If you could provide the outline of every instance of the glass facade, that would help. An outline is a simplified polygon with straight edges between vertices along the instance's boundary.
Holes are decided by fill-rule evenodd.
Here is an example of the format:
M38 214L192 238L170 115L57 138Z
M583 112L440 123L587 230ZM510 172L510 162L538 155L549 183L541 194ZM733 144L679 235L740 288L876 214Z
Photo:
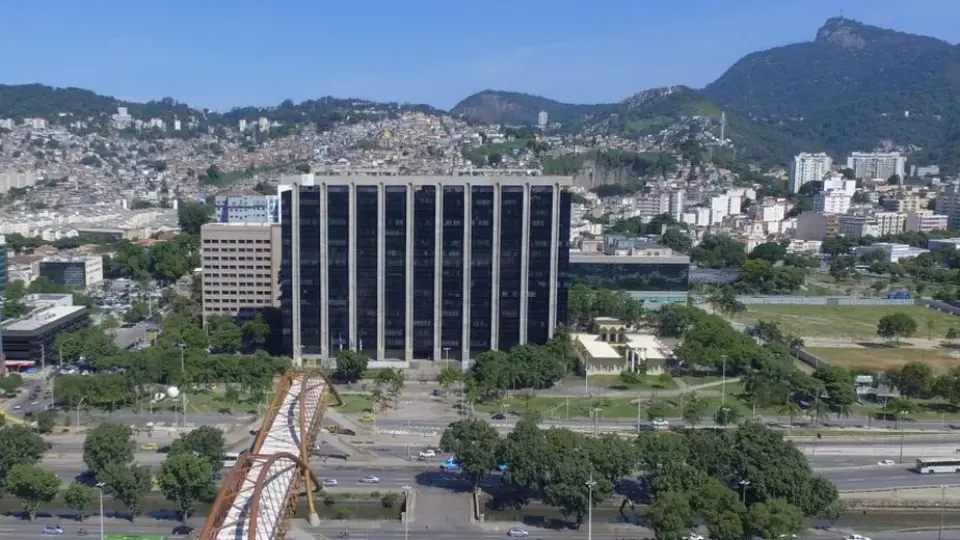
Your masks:
M293 345L293 313L292 309L293 301L292 287L293 283L292 270L293 266L292 253L292 209L293 192L289 190L281 193L281 252L279 273L280 289L280 326L282 350L292 353Z
M387 357L402 358L404 353L406 328L406 267L407 245L407 188L390 186L385 188L384 243L384 303L383 308L385 323L384 339Z
M86 288L86 264L82 261L41 261L38 266L39 275L48 279L54 284L64 286L71 289L82 289Z
M379 308L378 287L379 266L378 262L379 210L379 190L377 186L356 186L356 242L355 246L356 262L355 278L356 288L356 332L357 342L353 347L376 359L378 346L378 312Z
M321 247L321 217L320 208L321 194L319 188L311 187L303 190L300 196L300 287L301 345L304 354L318 355L321 351L321 337L320 332L322 320L321 279L320 253Z
M327 186L327 220L327 305L329 349L331 356L342 350L350 348L350 229L350 188L346 186Z
M492 186L471 187L471 207L472 207L469 263L470 267L470 349L472 354L478 354L491 349L491 323L493 272L493 251L494 191Z
M500 240L499 320L498 337L498 349L505 350L520 344L520 334L521 312L520 298L522 275L522 236L525 218L523 210L524 188L519 186L504 186L501 191Z
M430 358L434 356L434 313L435 293L434 286L436 275L435 259L436 253L436 188L432 186L421 186L415 190L414 196L413 283L412 305L413 313L413 355L417 358Z
M0 291L4 291L8 280L8 270L5 241L0 236Z
M463 287L464 265L463 249L464 229L464 186L448 186L443 188L442 209L442 248L441 311L441 346L444 350L445 357L459 356L463 333Z
M686 292L689 288L688 278L690 267L688 263L650 263L646 262L628 263L611 262L607 263L587 262L578 262L575 258L570 263L570 275L572 279L594 286L627 291L640 291Z
M561 189L559 205L558 249L557 274L557 296L556 315L558 324L566 322L569 306L570 260L570 233L572 196L569 192Z
M548 341L551 329L554 324L550 319L550 299L551 295L550 278L551 268L554 262L551 257L553 206L553 187L536 186L531 188L529 211L529 228L527 288L527 341L534 343L544 343Z

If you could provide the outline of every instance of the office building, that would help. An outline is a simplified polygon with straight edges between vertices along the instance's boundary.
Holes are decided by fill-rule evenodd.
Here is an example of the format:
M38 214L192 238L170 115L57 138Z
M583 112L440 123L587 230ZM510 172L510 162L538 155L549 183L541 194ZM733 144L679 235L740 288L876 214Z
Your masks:
M0 195L7 193L12 189L23 189L33 187L39 178L36 172L0 171Z
M660 256L651 256L647 250L641 255L588 255L574 254L570 256L569 271L570 279L597 287L626 291L635 298L652 303L686 303L689 286L690 260L688 256L674 255L666 248L661 248L667 254Z
M237 318L241 322L248 320L264 309L279 307L280 225L267 223L207 223L201 229L202 299L202 311L204 320L211 316L229 316Z
M0 294L4 291L8 280L7 249L5 235L0 235Z
M215 199L215 213L216 221L220 223L279 223L279 197L275 195L268 195L252 192L244 192L242 193L232 193L217 195Z
M857 179L877 179L886 180L896 174L902 182L905 172L906 158L897 152L881 153L874 153L854 152L847 159L847 168L852 169Z
M948 216L935 213L929 210L921 210L919 211L911 211L906 214L905 229L908 232L922 232L926 233L936 230L946 230L948 227Z
M359 350L373 359L466 359L488 350L548 342L557 324L566 321L570 223L570 177L547 176L525 177L500 176L460 177L316 176L314 185L293 187L281 193L282 218L281 305L285 349L296 358L334 356L343 349Z
M824 153L802 153L795 156L792 165L789 176L789 192L792 194L797 193L804 184L814 181L822 181L826 175L830 172L833 162L831 157Z
M66 305L62 302L55 302L48 305L36 308L26 316L0 323L0 341L2 341L2 353L5 357L5 368L10 369L23 369L33 367L41 367L59 361L55 347L55 337L61 333L72 332L84 327L89 323L89 313L87 307Z
M930 250L911 246L906 244L882 242L880 242L867 246L859 246L854 249L854 257L859 260L865 259L865 257L874 253L879 253L883 262L893 263L897 263L905 259L914 258L922 254L931 252Z
M37 274L48 279L55 284L64 286L71 289L86 289L103 281L104 277L103 258L99 256L65 257L54 256L45 258L38 262Z

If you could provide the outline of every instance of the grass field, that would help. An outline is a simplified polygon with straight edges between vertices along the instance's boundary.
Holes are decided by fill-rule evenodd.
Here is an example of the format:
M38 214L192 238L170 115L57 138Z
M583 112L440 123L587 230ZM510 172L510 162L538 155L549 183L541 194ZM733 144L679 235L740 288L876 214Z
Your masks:
M876 339L876 325L881 317L899 312L908 314L917 321L918 329L915 337L928 338L928 320L933 322L931 333L933 339L942 339L950 327L960 328L960 317L945 313L921 306L908 305L902 306L835 306L813 305L784 305L750 304L747 311L738 315L735 321L747 324L754 324L760 319L778 322L783 330L791 334L807 338L827 338L871 340Z
M860 347L838 348L823 348L807 347L806 351L819 357L831 364L856 369L878 372L899 368L910 362L921 362L931 365L937 372L944 372L955 366L960 366L960 357L951 355L951 351L945 348L929 349L924 349L905 347Z

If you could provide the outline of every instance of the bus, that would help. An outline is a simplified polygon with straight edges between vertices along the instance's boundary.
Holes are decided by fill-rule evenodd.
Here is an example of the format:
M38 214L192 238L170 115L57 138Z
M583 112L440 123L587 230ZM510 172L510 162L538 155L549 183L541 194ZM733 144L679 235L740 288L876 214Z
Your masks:
M960 458L932 458L930 459L917 459L916 471L921 474L944 473L960 473Z

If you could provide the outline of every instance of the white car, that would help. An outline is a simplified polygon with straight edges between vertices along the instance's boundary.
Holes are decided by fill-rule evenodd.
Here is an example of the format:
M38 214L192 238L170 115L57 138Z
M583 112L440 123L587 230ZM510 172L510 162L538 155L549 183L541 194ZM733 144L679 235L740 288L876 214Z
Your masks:
M430 449L426 449L419 452L419 458L423 459L432 458L436 457L436 453L434 450Z
M687 538L686 536L686 540L704 540L704 536L700 535L695 532L691 532Z
M669 422L665 419L664 419L659 418L655 419L651 422L654 427L658 429L664 429L668 427L669 427Z
M870 538L857 534L853 534L843 538L843 540L871 540Z
M878 466L892 466L896 464L896 462L888 459L889 460L882 460L878 462L877 463Z
M367 475L369 476L365 476L359 480L360 483L367 484L379 484L381 480L377 477L372 475Z
M323 486L336 486L338 485L338 481L336 479L332 478L325 478L321 480L321 482Z

